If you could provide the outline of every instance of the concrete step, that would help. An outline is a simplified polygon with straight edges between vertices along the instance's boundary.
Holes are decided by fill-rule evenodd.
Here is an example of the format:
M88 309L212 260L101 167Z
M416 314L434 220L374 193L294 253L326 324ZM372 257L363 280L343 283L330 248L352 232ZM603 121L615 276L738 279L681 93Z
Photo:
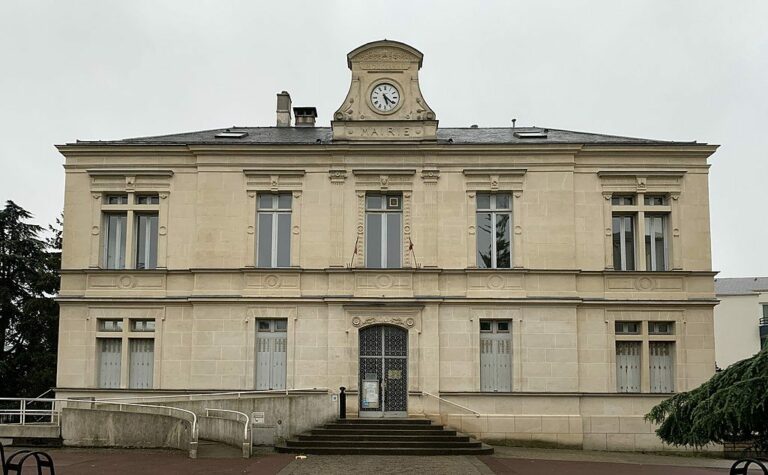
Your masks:
M412 424L362 424L348 423L344 424L334 423L324 425L325 429L341 429L348 430L352 429L359 430L366 430L366 431L375 429L390 430L409 430L407 431L417 430L422 431L427 430L440 431L444 429L442 425Z
M456 431L452 430L416 430L396 429L392 430L380 429L359 429L355 428L347 429L328 429L320 428L311 430L312 435L347 435L351 436L360 435L389 435L393 436L404 435L430 435L453 436L457 435Z
M340 424L391 424L400 425L404 424L423 425L431 425L432 421L428 419L414 418L408 418L388 419L382 418L353 418L349 419L338 419L333 423Z
M291 447L284 445L280 445L276 447L277 452L325 455L397 455L401 456L406 455L432 456L443 455L485 455L493 453L493 448L484 444L479 447L467 448L429 448L393 447L389 448L359 447L354 446L342 447Z
M482 446L480 441L428 441L418 440L404 441L400 440L396 441L368 441L348 440L330 441L311 439L313 440L288 440L285 445L289 447L355 447L366 448L370 447L377 448L396 448L400 447L405 448L474 448Z
M369 434L345 435L323 435L299 434L297 437L298 440L317 440L340 441L344 440L351 441L401 441L405 442L414 441L423 441L427 442L444 441L466 442L471 439L467 436L462 435L448 436L439 434L435 435L373 435Z

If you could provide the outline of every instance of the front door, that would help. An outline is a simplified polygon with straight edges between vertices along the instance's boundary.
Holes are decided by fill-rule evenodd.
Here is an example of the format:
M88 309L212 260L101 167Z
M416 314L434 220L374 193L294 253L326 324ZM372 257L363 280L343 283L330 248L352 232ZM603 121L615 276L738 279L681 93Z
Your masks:
M399 327L384 325L377 325L364 328L359 331L360 362L359 367L359 385L360 417L406 417L408 392L407 375L408 331Z

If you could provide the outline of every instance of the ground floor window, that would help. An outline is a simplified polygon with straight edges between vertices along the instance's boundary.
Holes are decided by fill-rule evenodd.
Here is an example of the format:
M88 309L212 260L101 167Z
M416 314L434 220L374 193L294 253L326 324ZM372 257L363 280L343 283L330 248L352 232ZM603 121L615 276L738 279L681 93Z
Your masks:
M616 348L617 387L617 392L640 392L641 388L641 342L637 341L616 341Z
M256 371L255 378L257 390L285 389L286 385L287 339L287 319L258 319L256 323Z
M630 393L642 392L661 393L669 393L674 392L675 370L674 364L675 354L675 343L674 339L675 329L674 321L615 321L616 375L617 392Z
M141 338L143 339L129 339L130 355L129 388L134 389L151 389L153 385L154 349L154 339Z
M650 391L653 393L670 393L674 391L673 351L674 347L674 342L654 342L649 342L650 368Z
M480 383L482 391L499 391L508 392L512 390L511 379L512 370L511 359L511 322L504 320L480 320Z
M99 360L99 379L98 384L100 388L119 388L121 380L121 354L122 340L119 338L102 338L98 340Z

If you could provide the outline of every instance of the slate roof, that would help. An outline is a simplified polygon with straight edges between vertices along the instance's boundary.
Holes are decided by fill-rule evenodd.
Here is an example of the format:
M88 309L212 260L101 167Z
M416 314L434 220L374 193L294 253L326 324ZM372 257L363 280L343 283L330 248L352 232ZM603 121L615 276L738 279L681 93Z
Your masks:
M248 145L259 144L282 144L289 145L298 144L333 143L331 127L232 127L226 128L158 136L153 136L101 141L77 141L76 145L175 145L240 144ZM438 144L567 144L648 145L707 145L693 141L686 142L666 141L589 133L565 130L528 127L515 128L438 128ZM516 132L547 132L547 138L521 138L515 135ZM247 132L244 138L215 138L217 134L228 131Z
M768 277L749 277L747 278L721 278L715 279L715 291L716 295L749 295L762 290L768 290Z

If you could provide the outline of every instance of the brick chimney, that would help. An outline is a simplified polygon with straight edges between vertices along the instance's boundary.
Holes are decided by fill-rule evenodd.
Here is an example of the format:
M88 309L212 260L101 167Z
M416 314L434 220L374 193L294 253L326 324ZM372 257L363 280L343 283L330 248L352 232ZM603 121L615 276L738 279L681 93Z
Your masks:
M278 127L291 127L291 99L290 95L287 91L283 91L277 94L276 125Z

